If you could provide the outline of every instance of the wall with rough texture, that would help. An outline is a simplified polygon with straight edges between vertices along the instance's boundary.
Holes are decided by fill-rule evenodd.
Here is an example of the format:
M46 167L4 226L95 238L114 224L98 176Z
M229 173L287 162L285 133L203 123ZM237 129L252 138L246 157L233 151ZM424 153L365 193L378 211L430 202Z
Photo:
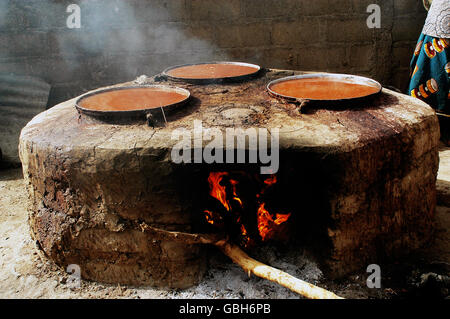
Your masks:
M16 1L2 0L0 7L0 72L32 75L41 77L52 85L52 89L49 106L82 93L89 89L132 79L141 74L154 75L170 65L210 60L235 60L253 62L266 67L341 72L366 75L404 90L408 80L410 59L426 16L421 0L229 0L225 1L209 0L154 0L150 1L80 0L59 1L43 0ZM369 29L366 24L368 4L376 3L381 6L381 29ZM70 14L65 11L70 3L78 3L81 9L81 29L69 29L65 23Z

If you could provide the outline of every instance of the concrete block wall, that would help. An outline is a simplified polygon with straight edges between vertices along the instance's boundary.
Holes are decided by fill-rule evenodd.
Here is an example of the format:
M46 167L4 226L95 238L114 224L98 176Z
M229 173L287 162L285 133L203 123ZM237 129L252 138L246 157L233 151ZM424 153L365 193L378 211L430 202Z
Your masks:
M130 80L142 74L153 75L171 65L216 60L234 60L252 62L266 67L339 72L366 75L404 90L408 81L410 60L426 16L421 0L181 0L68 0L30 0L24 1L2 0L0 6L0 72L32 75L41 77L53 86L49 106L97 87ZM81 11L81 29L69 29L65 23L70 13L65 12L70 3L79 4ZM368 29L366 22L368 16L367 7L374 3L381 6L381 29Z

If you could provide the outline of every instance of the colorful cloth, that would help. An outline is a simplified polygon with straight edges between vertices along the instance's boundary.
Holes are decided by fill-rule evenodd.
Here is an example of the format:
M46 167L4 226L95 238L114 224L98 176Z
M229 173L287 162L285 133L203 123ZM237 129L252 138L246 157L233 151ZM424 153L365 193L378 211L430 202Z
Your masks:
M450 102L449 98L450 78L450 39L437 38L422 34L417 44L411 64L411 78L408 92L411 96L419 98L429 104L439 112L450 114Z

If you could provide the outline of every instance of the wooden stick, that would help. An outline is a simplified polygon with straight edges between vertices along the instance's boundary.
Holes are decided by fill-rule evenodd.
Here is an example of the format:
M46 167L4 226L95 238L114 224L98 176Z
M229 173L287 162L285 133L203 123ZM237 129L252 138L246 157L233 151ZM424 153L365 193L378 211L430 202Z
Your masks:
M152 234L156 239L163 240L169 240L182 242L188 244L211 244L216 246L234 262L244 269L250 275L252 273L257 276L279 284L284 287L289 289L309 299L344 299L331 292L296 278L280 270L264 264L248 256L240 247L229 242L228 239L221 235L209 234L193 234L163 230L141 223L139 226L141 231Z
M150 233L154 239L159 240L166 240L173 241L182 242L186 244L210 244L214 245L215 243L224 239L224 236L217 234L194 234L182 232L170 231L161 229L153 227L143 222L139 224L140 231L147 233Z
M250 257L236 245L232 244L227 241L222 241L214 244L221 249L223 253L232 259L237 264L243 268L248 274L252 273L257 276L277 283L284 287L289 289L309 299L344 299L331 292L296 278L280 270L264 264Z

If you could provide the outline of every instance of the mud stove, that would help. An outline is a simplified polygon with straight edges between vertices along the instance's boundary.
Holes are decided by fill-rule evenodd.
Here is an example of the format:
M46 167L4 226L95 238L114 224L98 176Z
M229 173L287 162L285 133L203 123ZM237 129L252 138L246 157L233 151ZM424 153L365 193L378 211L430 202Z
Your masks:
M369 264L400 257L431 239L436 201L435 186L438 164L439 125L434 111L419 100L385 89L376 96L354 102L303 106L300 113L298 103L268 94L267 85L270 81L303 72L268 69L234 83L191 83L178 81L163 74L133 83L126 83L113 88L134 85L169 85L190 91L189 101L175 111L162 114L158 109L148 118L139 115L132 121L122 123L92 118L75 108L76 99L62 103L38 115L23 129L20 139L20 154L30 197L30 223L32 235L48 257L61 266L78 263L83 278L100 282L185 288L199 283L208 267L208 255L216 251L209 246L162 236L154 229L184 233L224 235L250 255L253 247L277 241L294 249L303 245L316 253L327 275L337 277L365 268ZM184 132L193 132L199 120L203 130L212 129L225 135L228 128L268 130L267 141L272 147L270 130L278 129L279 168L271 174L261 174L262 162L240 163L173 162L173 151ZM202 153L211 141L204 138L200 141L191 133L185 150ZM249 158L253 149L236 143L234 151L241 151Z

